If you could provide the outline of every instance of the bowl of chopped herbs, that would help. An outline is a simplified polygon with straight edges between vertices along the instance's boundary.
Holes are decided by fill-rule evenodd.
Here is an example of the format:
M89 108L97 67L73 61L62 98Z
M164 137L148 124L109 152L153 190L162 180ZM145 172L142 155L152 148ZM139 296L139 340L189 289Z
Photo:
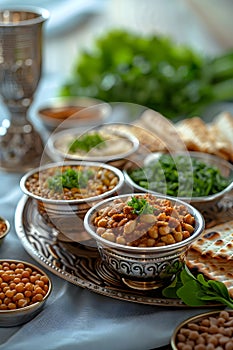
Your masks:
M139 191L165 194L188 202L200 210L204 210L215 205L229 192L233 189L233 165L229 162L219 157L205 153L199 152L174 152L172 153L154 153L149 155L145 160L142 166L131 165L124 169L124 173L126 181L134 190Z
M56 162L44 165L28 172L21 178L20 185L22 192L29 197L29 200L33 201L37 205L38 213L47 224L51 225L66 236L70 237L83 231L83 218L88 209L96 203L106 198L119 194L124 183L124 176L120 170L107 164L96 162L80 162L74 161L66 162Z
M48 141L48 152L54 161L67 160L75 160L98 161L110 164L119 168L122 168L125 164L137 150L139 147L139 141L133 134L127 131L118 130L117 124L115 128L111 128L111 124L105 124L80 133L80 128L73 128L57 132L51 135Z

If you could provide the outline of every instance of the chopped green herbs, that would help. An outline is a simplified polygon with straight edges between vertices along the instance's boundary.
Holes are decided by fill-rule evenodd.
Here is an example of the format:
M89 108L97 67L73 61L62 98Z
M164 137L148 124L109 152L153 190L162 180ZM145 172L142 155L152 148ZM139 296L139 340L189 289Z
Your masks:
M152 35L147 36L122 30L113 30L97 39L94 46L91 50L83 50L78 56L73 67L72 78L61 87L60 94L66 96L89 96L109 102L128 102L148 107L161 113L166 117L170 119L185 117L202 114L210 103L232 99L233 93L233 52L231 51L215 57L208 57L185 45L178 44L164 36Z
M74 188L84 188L87 186L88 180L94 176L94 172L93 171L89 169L81 171L77 171L71 168L68 168L70 169L66 169L63 173L59 172L55 175L47 179L48 187L52 190L56 192L60 192L65 188L71 189Z
M168 154L164 154L157 160L152 162L144 167L133 170L129 173L130 178L137 184L142 187L153 191L173 196L186 197L197 197L208 196L219 192L225 189L230 184L230 180L222 176L218 168L195 158L183 156L172 156Z
M74 153L78 150L77 149L87 152L89 152L92 148L96 147L101 148L99 147L104 147L105 144L104 143L105 139L98 133L93 133L91 134L85 134L81 136L73 141L72 142L69 147L69 152Z
M203 306L208 304L208 302L218 302L227 306L230 308L233 308L233 300L230 296L225 284L219 281L211 280L206 280L202 274L198 274L196 278L185 266L176 276L175 278L169 286L165 287L162 291L163 296L170 298L180 298L186 305L193 306Z
M154 208L145 200L147 199L142 198L132 197L130 202L126 203L133 208L133 213L138 214L136 215L145 214L153 214L154 210Z

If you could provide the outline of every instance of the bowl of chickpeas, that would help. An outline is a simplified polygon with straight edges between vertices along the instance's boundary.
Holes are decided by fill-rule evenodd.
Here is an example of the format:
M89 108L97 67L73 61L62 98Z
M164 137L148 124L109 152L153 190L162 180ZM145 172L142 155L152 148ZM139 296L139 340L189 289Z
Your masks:
M171 340L171 348L174 350L186 350L184 349L193 350L203 350L208 349L212 350L217 349L224 349L228 350L233 349L233 312L229 310L220 310L216 311L212 311L200 314L189 318L184 321L177 326L172 335Z
M203 217L197 209L182 201L168 196L158 195L147 193L133 193L128 194L122 194L113 198L106 199L92 207L85 216L84 221L84 226L88 233L96 242L101 257L107 268L119 274L125 284L129 287L136 289L146 290L155 289L163 287L173 279L185 262L186 253L191 243L199 237L204 228L204 221Z
M0 244L2 243L5 237L6 237L10 230L10 224L8 220L0 216Z
M24 261L7 259L5 260L1 259L0 262L0 327L7 327L16 326L28 322L38 314L45 305L52 291L52 285L51 280L46 273L36 266L28 262Z
M88 209L98 202L106 198L119 194L124 184L124 176L120 170L110 165L98 162L76 161L63 161L44 165L30 171L23 176L20 182L20 186L22 191L37 204L38 211L45 223L51 225L66 236L75 236L74 232L77 231L77 237L83 232L83 219Z

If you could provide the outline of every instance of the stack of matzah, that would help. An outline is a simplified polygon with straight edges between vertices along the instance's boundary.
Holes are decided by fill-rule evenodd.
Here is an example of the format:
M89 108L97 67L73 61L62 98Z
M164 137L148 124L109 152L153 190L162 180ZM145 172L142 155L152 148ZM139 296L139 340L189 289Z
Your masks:
M232 298L233 296L233 220L227 222L205 230L200 238L192 244L188 252L187 259L187 265L190 269L194 269L198 272L203 273L207 278L220 281L224 283L227 287Z

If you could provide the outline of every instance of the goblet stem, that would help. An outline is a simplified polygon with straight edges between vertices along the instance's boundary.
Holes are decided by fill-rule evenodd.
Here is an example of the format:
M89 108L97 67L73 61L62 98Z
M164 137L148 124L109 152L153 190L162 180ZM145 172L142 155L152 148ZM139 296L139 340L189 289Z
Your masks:
M23 172L28 170L35 166L39 165L41 157L43 150L43 144L42 140L40 136L26 116L25 111L21 112L17 111L16 113L11 113L10 119L3 119L2 123L0 126L0 168L3 170L13 172Z

